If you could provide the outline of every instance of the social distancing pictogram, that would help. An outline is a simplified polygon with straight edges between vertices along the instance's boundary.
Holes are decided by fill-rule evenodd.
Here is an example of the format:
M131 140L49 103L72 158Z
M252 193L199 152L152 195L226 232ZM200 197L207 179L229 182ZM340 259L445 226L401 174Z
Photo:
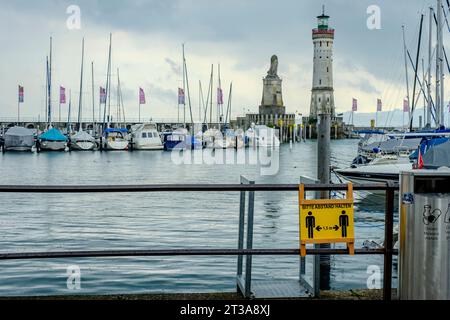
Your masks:
M309 200L305 199L304 184L299 185L299 201L300 251L302 256L306 256L306 244L311 243L346 243L350 254L354 254L354 212L353 185L349 183L345 199L319 199Z

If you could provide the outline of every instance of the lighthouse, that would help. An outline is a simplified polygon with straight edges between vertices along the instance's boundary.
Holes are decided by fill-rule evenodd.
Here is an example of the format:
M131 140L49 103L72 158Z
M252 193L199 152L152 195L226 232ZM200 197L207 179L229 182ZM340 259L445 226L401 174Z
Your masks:
M312 30L312 38L314 46L313 73L313 84L311 97L310 114L310 118L317 119L317 115L321 113L326 114L330 114L334 118L335 110L333 88L333 53L334 29L329 28L329 16L325 14L325 10L323 6L322 15L317 17L318 27Z

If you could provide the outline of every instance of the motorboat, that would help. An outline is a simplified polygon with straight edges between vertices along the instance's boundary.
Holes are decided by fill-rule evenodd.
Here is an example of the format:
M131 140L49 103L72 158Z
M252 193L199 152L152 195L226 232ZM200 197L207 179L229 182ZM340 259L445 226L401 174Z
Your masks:
M32 151L35 144L35 130L25 128L20 126L16 126L7 130L4 136L4 151Z
M184 128L178 128L174 130L169 130L162 133L162 135L163 147L165 151L177 150L181 150L186 148L186 140L188 137L188 133L186 129Z
M162 150L164 147L161 140L159 132L158 133L156 124L152 123L146 123L144 124L137 124L131 127L132 136L133 148L139 150Z

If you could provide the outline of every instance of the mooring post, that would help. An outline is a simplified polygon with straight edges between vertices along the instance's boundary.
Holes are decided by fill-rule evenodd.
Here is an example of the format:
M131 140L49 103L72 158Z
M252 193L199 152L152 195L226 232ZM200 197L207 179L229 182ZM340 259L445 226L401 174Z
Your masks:
M330 162L331 152L330 148L331 128L331 115L325 106L323 107L318 116L317 130L317 162L318 160L317 166L318 170L317 172L318 180L323 184L330 184ZM320 290L330 290L330 255L320 255ZM324 191L320 193L322 199L329 199L329 191ZM331 248L330 244L321 244L319 248Z

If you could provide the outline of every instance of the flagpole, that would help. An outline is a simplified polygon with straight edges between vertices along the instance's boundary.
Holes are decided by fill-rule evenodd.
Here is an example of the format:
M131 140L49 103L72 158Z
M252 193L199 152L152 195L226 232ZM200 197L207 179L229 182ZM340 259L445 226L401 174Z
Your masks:
M17 124L19 127L20 117L20 84L19 86L19 90L18 105L18 120Z

